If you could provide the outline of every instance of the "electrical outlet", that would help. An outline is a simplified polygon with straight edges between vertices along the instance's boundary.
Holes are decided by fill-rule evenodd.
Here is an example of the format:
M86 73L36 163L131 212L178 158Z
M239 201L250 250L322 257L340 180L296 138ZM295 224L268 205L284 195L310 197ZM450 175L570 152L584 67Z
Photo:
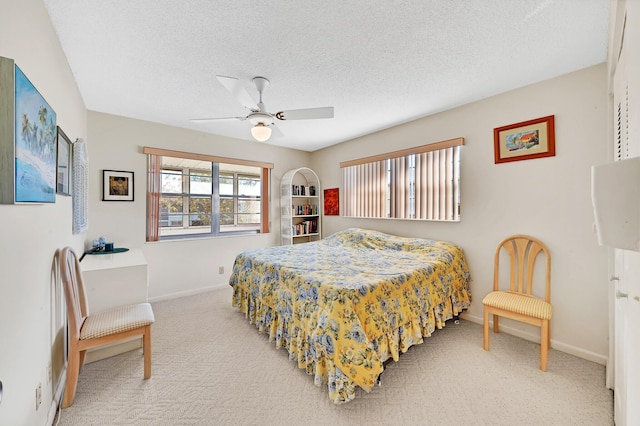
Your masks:
M38 410L41 404L42 400L42 388L41 383L39 383L35 391L36 397L36 410Z
M219 274L224 274L224 266L219 266Z

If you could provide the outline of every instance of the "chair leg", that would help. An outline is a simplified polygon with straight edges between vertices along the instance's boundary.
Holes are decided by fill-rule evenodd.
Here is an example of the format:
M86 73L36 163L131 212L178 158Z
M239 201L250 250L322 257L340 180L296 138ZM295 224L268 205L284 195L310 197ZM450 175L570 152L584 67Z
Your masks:
M149 379L151 376L151 326L149 325L145 327L145 332L143 336L143 341L144 363L144 379Z
M548 353L549 344L550 340L549 329L549 320L543 320L541 327L541 348L540 369L543 371L547 371Z
M483 349L486 351L490 350L489 349L489 311L486 305L484 308L483 335Z
M83 368L87 351L85 350L79 352L79 372L81 372Z
M75 350L69 350L67 371L65 388L61 406L63 409L72 405L75 397L80 366L79 362L80 356L79 351Z
M493 317L493 329L494 333L499 333L499 316L494 314Z

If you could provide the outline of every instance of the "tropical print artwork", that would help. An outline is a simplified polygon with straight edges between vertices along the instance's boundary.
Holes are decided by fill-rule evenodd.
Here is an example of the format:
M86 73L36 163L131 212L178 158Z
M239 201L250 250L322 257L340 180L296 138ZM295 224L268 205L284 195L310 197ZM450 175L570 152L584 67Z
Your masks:
M526 150L533 148L538 146L540 142L539 131L537 130L524 131L526 132L513 133L506 136L506 147L509 151Z
M15 202L55 202L56 186L56 114L19 68L15 66L15 192Z
M273 341L278 348L286 348L290 358L309 374L314 376L314 384L327 386L330 399L336 404L353 400L357 386L368 392L376 383L387 358L398 362L398 357L413 345L419 344L437 328L443 328L446 321L471 305L470 276L463 252L458 246L445 241L400 237L369 230L350 228L319 241L302 244L247 250L236 257L230 283L234 290L232 304Z

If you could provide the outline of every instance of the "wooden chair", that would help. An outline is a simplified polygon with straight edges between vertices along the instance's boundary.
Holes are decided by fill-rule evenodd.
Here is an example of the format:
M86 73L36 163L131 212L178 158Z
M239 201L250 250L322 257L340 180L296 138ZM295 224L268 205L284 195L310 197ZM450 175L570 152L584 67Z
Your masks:
M61 251L59 256L61 277L64 287L68 321L68 364L65 389L61 408L66 408L72 405L75 395L79 373L84 363L86 350L138 336L143 337L144 365L144 379L151 378L151 325L155 320L151 305L147 303L142 303L109 309L90 315L87 304L80 264L77 256L71 248L67 247Z
M483 299L484 313L483 349L489 351L489 316L493 315L493 328L495 333L499 333L499 316L521 321L541 328L541 339L540 370L547 371L548 350L550 342L550 336L549 332L552 309L550 302L550 283L551 261L550 254L546 246L538 239L525 235L514 235L503 240L498 246L495 253L493 291ZM544 253L546 264L544 299L533 296L532 291L534 270L537 258L540 253ZM500 290L499 275L499 263L500 255L503 248L508 253L510 261L509 269L510 273L510 290Z

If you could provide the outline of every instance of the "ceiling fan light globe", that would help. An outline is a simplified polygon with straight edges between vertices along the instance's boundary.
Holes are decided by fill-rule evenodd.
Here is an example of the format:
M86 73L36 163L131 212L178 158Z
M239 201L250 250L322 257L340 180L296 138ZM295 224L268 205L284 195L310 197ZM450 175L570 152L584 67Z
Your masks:
M262 123L258 123L257 125L251 128L251 133L255 140L262 142L266 141L271 137L272 129Z

